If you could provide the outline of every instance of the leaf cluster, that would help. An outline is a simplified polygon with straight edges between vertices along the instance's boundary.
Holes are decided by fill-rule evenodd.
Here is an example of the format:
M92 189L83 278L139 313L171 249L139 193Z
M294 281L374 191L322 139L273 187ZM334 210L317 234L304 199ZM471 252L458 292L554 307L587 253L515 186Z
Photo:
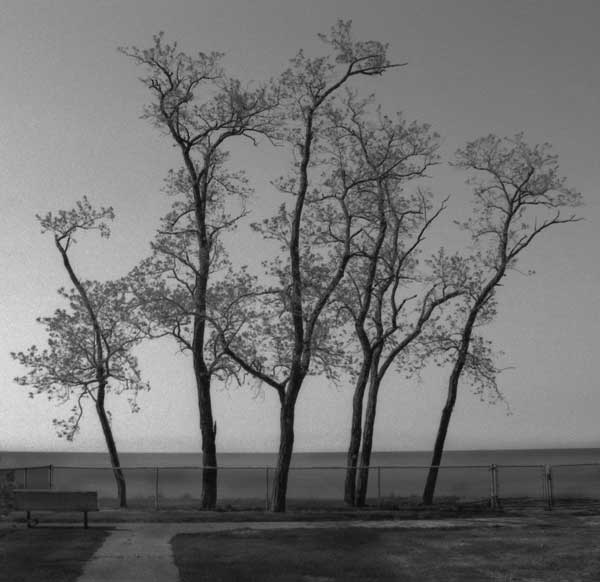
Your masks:
M138 412L137 393L150 388L142 379L137 360L131 351L144 338L138 329L139 323L123 281L83 281L83 285L96 315L101 334L102 350L98 350L95 331L86 306L78 290L58 290L69 307L57 309L53 315L37 318L38 322L43 325L48 338L45 348L33 345L24 351L10 353L12 357L27 369L27 373L15 379L18 384L30 388L29 396L44 395L49 401L56 400L59 404L75 401L69 419L55 419L54 423L59 431L59 436L72 440L78 431L85 401L96 401L98 388L105 383L107 391L117 394L126 393L132 412Z
M114 211L112 207L94 208L85 194L81 200L77 201L74 208L69 210L60 210L56 213L49 212L42 216L36 213L36 217L42 228L41 233L51 232L59 243L60 242L67 251L70 245L76 243L74 236L76 232L97 230L102 238L110 237L110 230L109 221L114 220Z

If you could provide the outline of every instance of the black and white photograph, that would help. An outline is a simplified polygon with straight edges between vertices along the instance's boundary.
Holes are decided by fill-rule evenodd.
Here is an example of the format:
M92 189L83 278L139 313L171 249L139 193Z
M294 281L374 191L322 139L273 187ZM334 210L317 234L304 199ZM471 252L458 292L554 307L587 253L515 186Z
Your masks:
M585 0L0 0L0 494L0 582L595 582L600 580L600 387L596 358L600 358L600 2Z

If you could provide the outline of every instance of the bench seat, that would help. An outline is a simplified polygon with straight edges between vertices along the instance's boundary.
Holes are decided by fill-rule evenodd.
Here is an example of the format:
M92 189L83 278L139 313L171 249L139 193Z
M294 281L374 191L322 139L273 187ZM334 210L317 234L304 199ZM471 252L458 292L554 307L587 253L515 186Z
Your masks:
M98 511L98 499L96 491L65 491L45 489L15 489L15 505L17 510L27 511L27 519L29 528L36 522L32 522L31 517L31 511L55 511L59 512L76 511L80 511L84 513L84 527L88 528L88 511Z

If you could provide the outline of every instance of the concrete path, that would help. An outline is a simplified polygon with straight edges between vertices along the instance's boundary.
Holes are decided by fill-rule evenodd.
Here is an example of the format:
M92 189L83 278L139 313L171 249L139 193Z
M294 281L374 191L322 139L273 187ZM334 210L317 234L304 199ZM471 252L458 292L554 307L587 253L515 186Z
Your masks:
M169 540L178 532L178 526L169 524L121 524L113 531L94 555L86 564L78 582L134 582L138 581L157 582L179 582L178 571L174 563Z
M493 518L429 520L346 521L308 522L249 522L199 523L143 523L119 524L85 566L78 582L179 582L178 571L174 563L170 541L176 534L240 530L258 530L357 527L401 529L427 528L504 527L523 527L539 521L535 519L511 518Z

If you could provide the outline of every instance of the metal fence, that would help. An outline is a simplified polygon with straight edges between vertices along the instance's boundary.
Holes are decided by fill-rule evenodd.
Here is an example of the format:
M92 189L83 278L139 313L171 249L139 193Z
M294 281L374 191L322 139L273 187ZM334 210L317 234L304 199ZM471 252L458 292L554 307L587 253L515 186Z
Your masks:
M555 506L600 503L600 463L592 464L532 465L462 465L440 466L438 475L435 504L482 504L493 508L515 506L541 506L550 509ZM162 467L122 467L127 485L129 507L155 508L198 507L202 483L202 467ZM115 481L111 467L48 466L0 469L0 483L4 474L10 474L16 488L52 488L60 490L97 490L101 507L110 508L118 505ZM385 507L413 507L418 505L429 466L370 466L366 504ZM346 466L291 467L288 482L288 505L309 507L342 504ZM225 466L217 468L219 503L220 507L249 508L262 508L269 505L274 467L239 467Z

